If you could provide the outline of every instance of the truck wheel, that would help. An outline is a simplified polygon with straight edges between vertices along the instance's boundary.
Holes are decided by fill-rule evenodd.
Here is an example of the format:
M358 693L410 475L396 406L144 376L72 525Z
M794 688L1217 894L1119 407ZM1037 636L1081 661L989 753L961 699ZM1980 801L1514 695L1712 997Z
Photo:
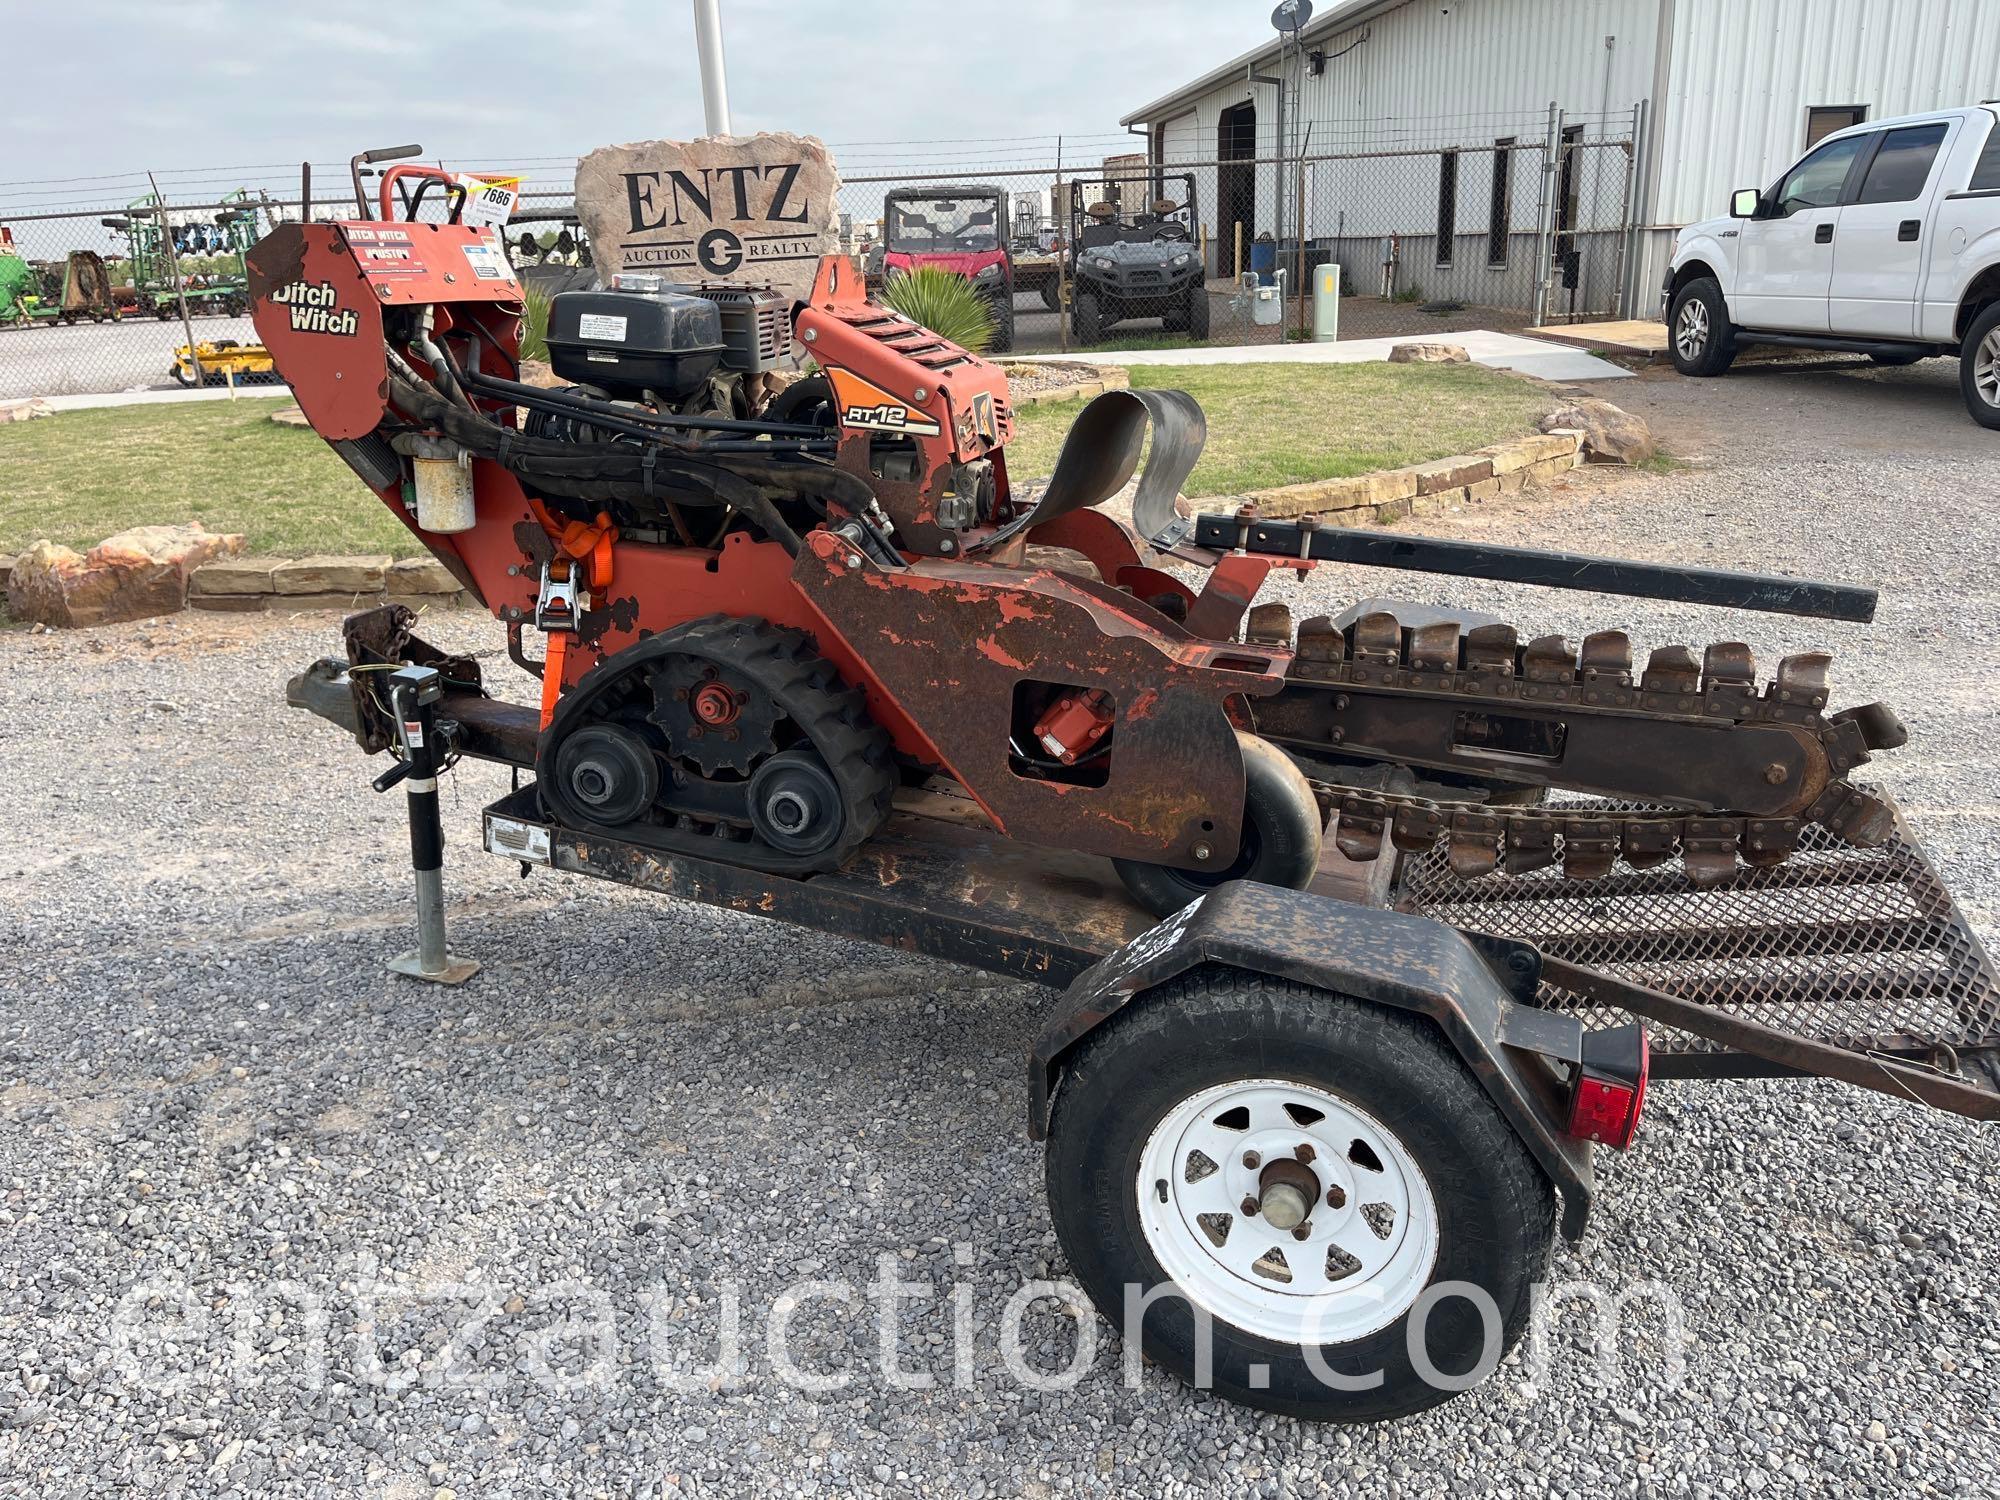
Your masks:
M1104 332L1099 302L1095 294L1088 292L1077 292L1072 303L1072 333L1079 343L1089 345L1099 342Z
M1961 358L1961 386L1968 410L1976 422L1990 429L2000 429L2000 302L1990 306L1975 319L1966 337Z
M1199 278L1190 290L1188 296L1186 323L1187 332L1194 340L1205 341L1210 337L1210 302L1205 285Z
M1309 783L1291 758L1264 739L1238 731L1237 738L1242 751L1246 785L1243 832L1237 856L1226 869L1202 872L1114 857L1113 864L1129 893L1155 916L1169 916L1209 890L1229 881L1243 879L1290 889L1303 889L1317 872L1324 823Z
M1235 1402L1311 1420L1375 1421L1419 1412L1482 1380L1520 1338L1554 1239L1549 1184L1468 1068L1427 1020L1285 980L1212 966L1183 975L1114 1016L1081 1044L1057 1091L1045 1167L1052 1219L1075 1277L1127 1339L1127 1300L1153 1296L1137 1332L1144 1354L1182 1379ZM1207 1322L1213 1359L1203 1380L1200 1323Z
M1044 281L1040 288L1040 296L1046 308L1054 312L1059 306L1059 291L1056 283Z
M1674 366L1683 375L1702 377L1718 376L1728 369L1736 354L1734 331L1719 283L1712 277L1702 277L1688 283L1675 298L1669 318L1670 347Z
M1014 334L1014 314L1010 297L1004 306L996 307L993 314L992 333L989 340L988 352L997 354L1009 352L1013 348Z

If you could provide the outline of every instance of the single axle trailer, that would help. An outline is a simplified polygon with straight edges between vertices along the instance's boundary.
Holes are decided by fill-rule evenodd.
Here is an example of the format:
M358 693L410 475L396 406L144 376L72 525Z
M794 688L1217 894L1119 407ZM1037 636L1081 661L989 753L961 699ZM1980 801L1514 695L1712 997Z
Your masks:
M1815 828L1786 863L1698 881L1677 864L1573 882L1557 867L1463 878L1444 845L1328 859L1306 890L1233 881L1163 920L1141 908L1104 859L1000 837L970 798L936 784L905 786L883 828L841 869L792 877L561 825L533 784L537 713L487 697L461 659L381 660L380 645L407 641L408 617L390 609L348 621L349 660L326 658L292 681L287 697L377 748L389 722L397 761L376 787L408 787L422 942L394 966L416 976L457 983L478 966L444 951L436 775L461 755L513 766L516 789L482 811L484 848L523 866L596 879L957 962L1060 992L1027 1053L1024 1125L1046 1148L1048 1201L1073 1273L1114 1323L1149 1294L1136 1335L1154 1361L1237 1402L1312 1418L1364 1421L1405 1415L1450 1398L1516 1343L1555 1236L1583 1237L1594 1197L1593 1147L1630 1145L1651 1079L1827 1077L1987 1122L2000 1118L2000 978L1898 811L1888 838L1865 850Z

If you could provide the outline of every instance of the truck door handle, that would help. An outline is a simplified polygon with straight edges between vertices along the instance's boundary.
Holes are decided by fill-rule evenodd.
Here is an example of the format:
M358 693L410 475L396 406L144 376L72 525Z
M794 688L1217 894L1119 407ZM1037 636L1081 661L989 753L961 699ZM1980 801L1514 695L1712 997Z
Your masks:
M1830 223L1822 223L1816 228L1815 241L1819 244L1827 244L1832 242L1834 237L1834 225Z
M1920 240L1921 226L1921 221L1916 219L1901 221L1898 231L1898 240L1904 242L1914 242Z

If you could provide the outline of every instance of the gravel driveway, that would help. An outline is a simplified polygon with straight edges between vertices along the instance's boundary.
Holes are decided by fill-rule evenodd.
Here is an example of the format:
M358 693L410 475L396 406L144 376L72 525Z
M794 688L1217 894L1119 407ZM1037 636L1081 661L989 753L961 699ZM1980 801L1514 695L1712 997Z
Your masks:
M371 795L365 766L332 730L280 706L282 678L335 641L331 615L284 620L199 617L66 635L0 634L0 974L0 1495L359 1494L392 1498L696 1493L1831 1496L1995 1493L2000 1425L2000 1157L1991 1131L1829 1084L1662 1086L1633 1153L1601 1157L1601 1199L1590 1239L1558 1257L1552 1277L1631 1298L1624 1351L1600 1369L1574 1298L1545 1341L1469 1396L1394 1428L1320 1429L1224 1407L1148 1371L1130 1388L1108 1328L1073 1389L1036 1389L1006 1371L1000 1336L1017 1327L1029 1366L1058 1371L1096 1325L1050 1296L1007 1316L1018 1288L1065 1273L1042 1202L1040 1152L1023 1135L1022 1054L1048 995L935 963L503 864L476 849L476 809L505 789L503 774L467 764L445 790L454 945L487 965L462 991L392 982L382 961L405 942L407 866L399 798ZM1646 646L1745 635L1765 661L1817 641L1834 649L1840 701L1879 696L1902 708L1914 739L1881 767L1990 943L2000 922L1992 704L2000 658L2000 434L1970 435L1954 396L1919 368L1895 442L1847 443L1878 391L1858 377L1798 402L1784 375L1619 387L1702 465L1660 476L1576 476L1546 495L1439 525L1444 532L1876 581L1886 596L1873 630L1493 587L1492 607L1536 631L1623 624ZM779 1377L765 1341L778 1291L803 1281L852 1283L854 1307L819 1297L797 1308L789 1349L818 1391ZM934 1296L901 1298L900 1384L886 1375L868 1299L881 1259ZM1321 608L1360 591L1448 596L1430 581L1321 571L1309 591ZM497 647L491 624L461 615L430 632L444 644ZM1671 1363L1659 1301L1669 1293L1685 1316L1684 1367ZM740 1309L740 1367L712 1367L732 1298Z

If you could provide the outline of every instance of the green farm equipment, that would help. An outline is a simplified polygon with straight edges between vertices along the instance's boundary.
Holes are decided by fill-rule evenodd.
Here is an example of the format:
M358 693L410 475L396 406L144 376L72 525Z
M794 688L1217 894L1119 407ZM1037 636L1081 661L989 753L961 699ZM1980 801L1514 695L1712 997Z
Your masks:
M198 211L165 209L157 197L149 194L129 204L126 214L102 220L103 225L126 238L135 311L164 321L178 315L182 296L191 315L241 316L249 306L244 256L259 238L258 206L242 188L222 200L219 209Z
M9 231L0 228L0 325L30 326L39 323L117 320L118 316L105 263L95 251L73 251L62 262L30 262L20 256Z

